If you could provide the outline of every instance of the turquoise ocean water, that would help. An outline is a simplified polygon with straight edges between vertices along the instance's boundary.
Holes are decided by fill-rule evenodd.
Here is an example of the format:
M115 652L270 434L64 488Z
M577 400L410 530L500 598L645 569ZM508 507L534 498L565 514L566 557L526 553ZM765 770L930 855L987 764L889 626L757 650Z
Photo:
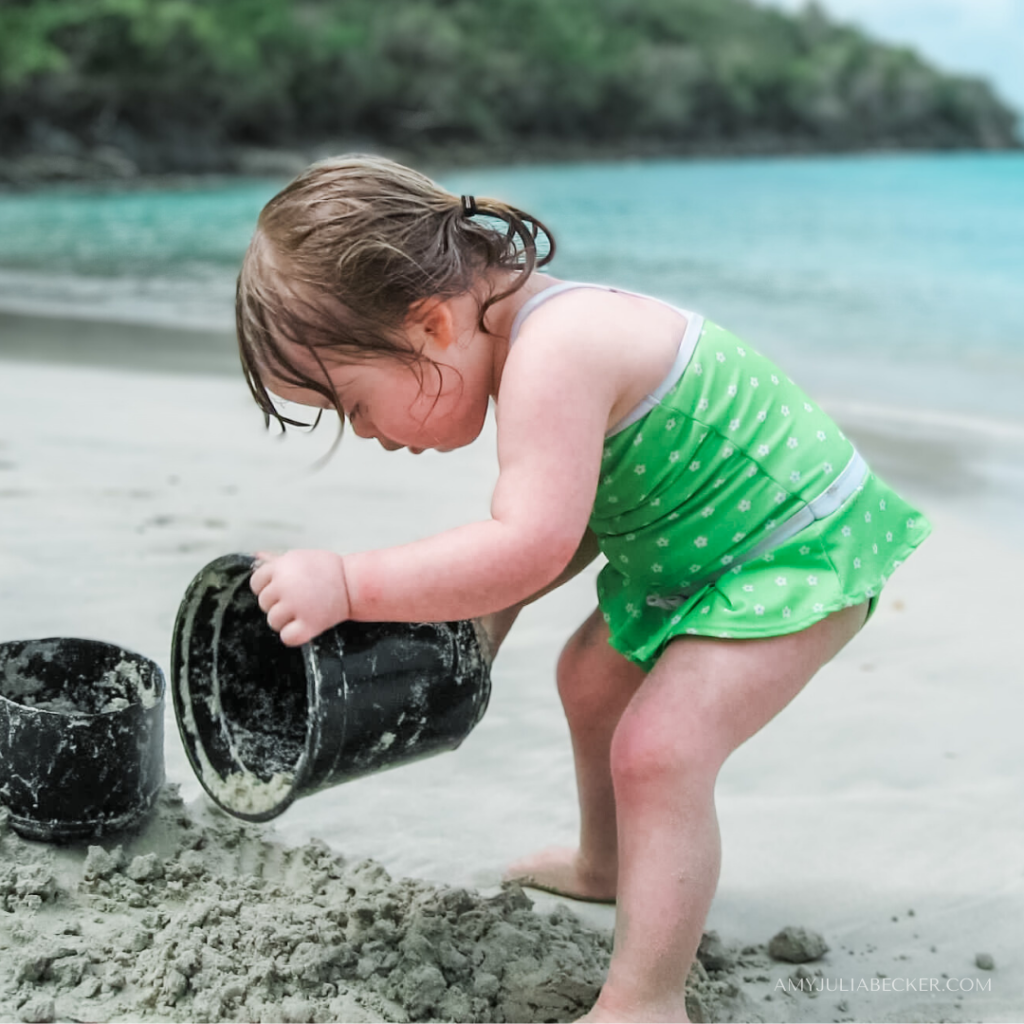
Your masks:
M473 169L438 175L453 191L499 196L530 210L552 227L560 249L551 271L559 277L599 281L654 294L707 314L779 360L792 376L823 398L986 417L1024 419L1024 154L964 155L886 155L748 160L668 160ZM260 207L283 183L254 180L116 192L69 188L0 196L0 310L198 327L231 326L233 279Z

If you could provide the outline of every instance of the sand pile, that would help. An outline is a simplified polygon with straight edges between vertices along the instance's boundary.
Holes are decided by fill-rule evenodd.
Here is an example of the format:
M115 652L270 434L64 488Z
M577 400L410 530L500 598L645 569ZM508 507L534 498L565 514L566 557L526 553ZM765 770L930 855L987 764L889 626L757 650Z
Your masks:
M263 829L228 818L202 801L189 808L169 786L141 831L101 845L57 848L25 841L3 826L0 842L0 1019L47 1022L57 1020L121 1021L553 1021L570 1020L586 1010L597 996L610 955L611 935L585 926L563 906L541 915L520 887L508 887L490 896L415 880L393 879L374 861L350 863L318 841L290 849L270 840ZM736 1003L743 998L723 967L733 959L728 952L713 979L699 964L691 975L693 1011L704 1019L749 1019Z

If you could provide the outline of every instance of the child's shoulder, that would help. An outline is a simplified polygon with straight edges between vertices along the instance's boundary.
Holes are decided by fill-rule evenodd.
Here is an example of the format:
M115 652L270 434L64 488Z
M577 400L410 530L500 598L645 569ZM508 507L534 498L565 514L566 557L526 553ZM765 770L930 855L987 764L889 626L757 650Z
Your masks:
M616 381L614 406L642 397L649 390L653 390L673 363L688 322L685 313L655 298L596 286L582 286L563 289L538 302L537 294L533 298L534 305L519 327L508 360L513 367L549 367L552 373L572 372L584 378Z
M641 357L646 354L673 351L677 348L689 314L657 298L606 287L560 283L551 287L549 299L543 290L532 297L533 307L522 321L515 339L515 346L532 347L532 342L539 339L545 347L555 344L582 345L591 356L598 357L603 348L616 355L631 354Z

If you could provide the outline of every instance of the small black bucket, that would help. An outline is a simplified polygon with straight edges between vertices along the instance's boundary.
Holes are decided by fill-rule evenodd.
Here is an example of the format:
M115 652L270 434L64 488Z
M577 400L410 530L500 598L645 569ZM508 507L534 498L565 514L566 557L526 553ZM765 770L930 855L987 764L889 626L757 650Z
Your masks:
M104 642L72 638L50 638L0 643L0 801L9 809L11 826L24 837L40 840L80 841L122 830L138 822L149 811L164 781L163 724L165 679L157 664L144 657Z
M260 822L279 815L297 798L352 779L458 747L484 714L490 694L489 663L472 621L433 623L342 623L299 648L286 647L268 625L249 586L253 557L230 553L211 562L192 581L180 605L172 639L171 682L174 709L185 750L199 781L217 804L236 817Z

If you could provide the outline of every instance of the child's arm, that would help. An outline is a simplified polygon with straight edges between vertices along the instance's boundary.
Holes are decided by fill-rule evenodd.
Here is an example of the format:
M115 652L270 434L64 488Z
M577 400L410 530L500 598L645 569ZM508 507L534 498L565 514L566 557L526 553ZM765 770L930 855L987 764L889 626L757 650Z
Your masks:
M375 621L442 621L485 616L521 603L551 584L570 563L584 534L596 490L605 432L623 368L621 351L594 342L592 329L581 329L527 340L525 332L506 362L498 403L498 452L500 472L492 501L492 519L472 523L403 546L339 556L324 552L294 551L268 560L253 573L252 584L271 625L288 645L298 645L344 619Z
M569 564L554 581L525 600L500 611L483 616L478 620L489 642L488 656L493 660L521 610L573 578L594 561L599 553L599 549L596 535L588 529Z

